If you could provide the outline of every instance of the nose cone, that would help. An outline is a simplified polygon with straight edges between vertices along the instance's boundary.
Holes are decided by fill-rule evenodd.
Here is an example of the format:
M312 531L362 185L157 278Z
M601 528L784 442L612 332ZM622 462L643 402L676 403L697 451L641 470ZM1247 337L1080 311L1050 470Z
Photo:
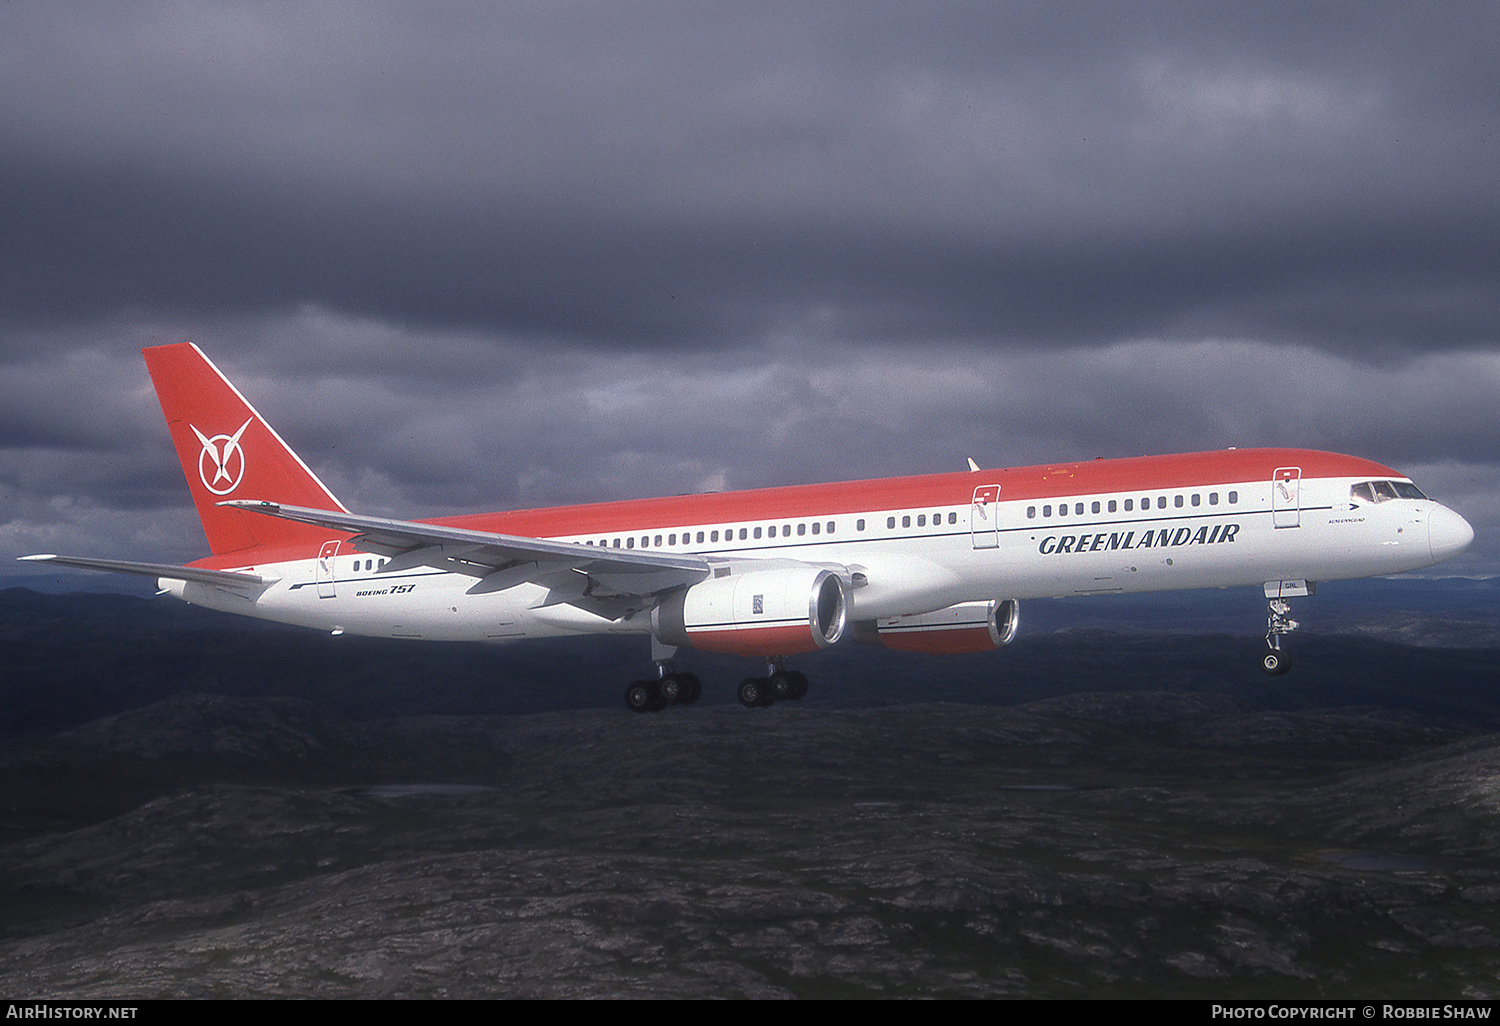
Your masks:
M1466 549L1475 537L1471 526L1461 515L1438 503L1429 515L1429 540L1433 562L1440 562L1452 558Z

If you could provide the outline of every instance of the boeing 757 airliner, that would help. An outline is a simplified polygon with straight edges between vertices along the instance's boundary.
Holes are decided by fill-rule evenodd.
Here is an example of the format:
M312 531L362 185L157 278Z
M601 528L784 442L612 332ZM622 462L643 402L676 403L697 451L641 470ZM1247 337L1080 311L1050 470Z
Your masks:
M1313 593L1316 582L1392 574L1437 564L1465 550L1474 533L1462 516L1427 497L1400 472L1360 457L1297 449L1246 449L1024 467L951 473L403 521L351 514L195 345L185 343L146 349L144 355L213 555L183 567L47 554L23 559L155 577L164 591L193 604L330 631L393 638L491 641L601 633L649 636L658 678L629 684L626 705L641 712L697 700L701 682L672 664L679 647L762 658L767 672L740 683L737 696L747 707L803 697L809 682L784 659L849 641L928 653L976 652L1005 646L1016 634L1020 599L1231 586L1261 586L1270 604L1262 670L1284 674L1290 665L1281 638L1295 628L1288 599Z

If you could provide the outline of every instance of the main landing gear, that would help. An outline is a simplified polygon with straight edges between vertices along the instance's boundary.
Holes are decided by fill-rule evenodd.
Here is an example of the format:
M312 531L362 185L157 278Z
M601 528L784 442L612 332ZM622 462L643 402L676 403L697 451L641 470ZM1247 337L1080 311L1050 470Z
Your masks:
M697 701L702 691L701 682L695 674L676 671L669 658L656 659L658 680L636 680L625 689L626 706L636 713L658 712L673 704L690 705ZM750 677L741 682L737 692L740 702L747 707L767 707L780 700L799 700L808 693L809 679L801 672L784 669L778 656L767 660L767 677Z
M806 675L796 671L788 671L782 667L780 658L769 658L767 662L767 677L748 677L740 683L737 693L740 702L747 707L766 707L780 700L798 700L806 695L810 684Z
M695 674L675 672L669 660L658 662L659 679L655 681L639 680L631 683L627 688L625 696L627 706L634 712L658 712L673 704L689 705L697 701L701 694L701 682Z

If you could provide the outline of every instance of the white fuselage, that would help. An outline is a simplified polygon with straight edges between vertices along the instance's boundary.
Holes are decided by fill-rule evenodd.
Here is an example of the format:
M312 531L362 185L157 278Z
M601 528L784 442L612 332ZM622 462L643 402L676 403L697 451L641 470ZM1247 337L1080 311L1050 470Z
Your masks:
M865 510L824 515L673 523L550 537L550 541L701 556L732 568L739 559L784 559L837 569L849 582L850 619L869 620L933 611L961 602L1252 585L1277 580L1324 581L1385 575L1429 566L1461 550L1473 534L1459 515L1428 498L1352 503L1349 492L1357 477L1302 478L1289 499L1266 480L1108 491ZM323 557L234 567L273 581L260 595L194 582L162 580L162 588L194 604L326 630L383 637L492 641L586 633L648 633L649 614L612 620L567 603L547 604L548 588L525 582L505 590L471 594L475 577L425 566L384 573L383 560L332 537Z

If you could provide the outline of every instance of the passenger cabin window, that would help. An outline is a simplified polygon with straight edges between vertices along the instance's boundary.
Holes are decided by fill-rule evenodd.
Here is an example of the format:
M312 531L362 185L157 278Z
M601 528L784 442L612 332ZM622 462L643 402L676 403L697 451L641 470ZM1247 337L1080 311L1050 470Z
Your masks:
M1216 506L1219 501L1219 496L1217 492L1211 492L1209 495L1209 506Z
M863 532L866 528L866 521L862 518L857 520L856 527L857 531Z
M948 515L948 523L951 525L955 525L957 521L957 516L956 512L950 512Z
M896 525L896 520L894 516L892 516L887 518L887 529L894 529Z
M1191 504L1193 507L1197 507L1201 505L1201 496L1195 492L1191 497Z
M925 527L926 525L927 518L925 514L917 516L917 527Z
M1238 500L1238 496L1237 491L1232 490L1227 493L1228 502L1231 504L1236 504Z
M1134 499L1126 499L1124 502L1124 509L1127 513L1133 511L1134 505Z
M1027 519L1034 519L1037 514L1037 507L1033 506L1028 506L1026 513Z
M911 517L908 515L902 517L902 528L909 528L911 525Z
M1098 501L1093 501L1091 507L1091 511L1093 514L1097 514L1101 512L1101 503Z

